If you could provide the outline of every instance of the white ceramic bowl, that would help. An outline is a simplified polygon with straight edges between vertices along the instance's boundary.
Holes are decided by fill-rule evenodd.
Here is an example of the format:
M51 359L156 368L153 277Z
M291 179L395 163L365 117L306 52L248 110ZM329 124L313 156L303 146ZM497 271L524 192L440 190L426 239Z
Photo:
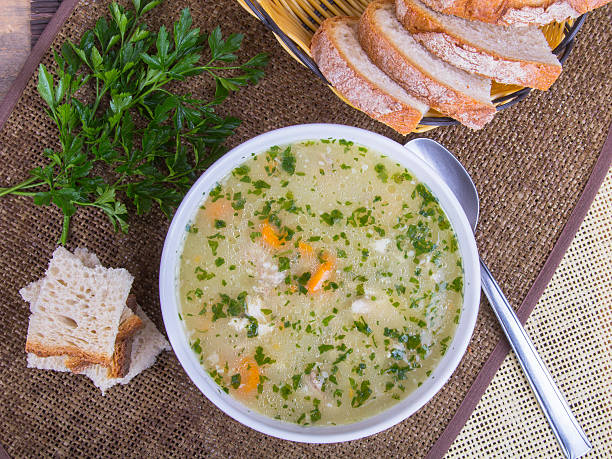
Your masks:
M162 254L159 280L162 314L169 340L181 364L194 383L211 402L234 419L260 432L287 440L316 443L331 443L357 439L380 432L402 421L414 413L432 398L446 382L458 365L466 349L472 334L478 311L480 292L480 281L477 249L472 231L466 217L454 195L442 180L430 167L399 144L383 136L364 130L347 126L327 124L310 124L293 126L272 131L258 136L234 148L215 163L199 178L184 198L173 219L166 238ZM359 422L347 425L306 427L273 419L253 411L221 390L199 363L195 353L190 348L183 323L179 318L179 300L177 283L182 249L186 233L185 228L191 221L210 190L225 176L253 153L260 153L275 145L287 144L299 141L325 138L343 138L372 149L388 156L405 166L417 179L426 184L437 198L456 232L464 269L464 305L455 335L446 353L430 376L418 389L396 404L383 412Z

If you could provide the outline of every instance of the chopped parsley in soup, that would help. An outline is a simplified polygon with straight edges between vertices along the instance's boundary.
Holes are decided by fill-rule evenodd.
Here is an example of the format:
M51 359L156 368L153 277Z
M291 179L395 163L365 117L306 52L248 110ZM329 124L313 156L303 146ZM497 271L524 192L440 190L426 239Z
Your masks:
M463 271L455 233L436 199L408 170L386 157L345 140L319 140L274 147L245 161L218 184L205 199L187 230L179 274L181 312L191 347L202 365L220 388L252 409L271 417L304 425L349 424L377 414L408 395L426 380L449 346L459 320L463 299Z

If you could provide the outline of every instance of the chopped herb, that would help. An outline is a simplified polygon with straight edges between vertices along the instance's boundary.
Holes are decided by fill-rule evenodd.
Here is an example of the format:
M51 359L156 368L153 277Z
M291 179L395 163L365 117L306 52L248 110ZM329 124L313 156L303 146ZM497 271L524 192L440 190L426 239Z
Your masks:
M448 286L449 289L457 292L460 293L463 291L463 279L460 275L459 277L455 278Z
M307 271L308 272L304 272L302 275L301 274L297 280L300 285L304 285L307 283L311 276L311 273Z
M310 374L315 365L315 362L310 362L305 368L304 373L306 374Z
M423 208L431 203L433 203L437 202L437 200L424 184L420 183L416 185L415 191L423 200L423 204L422 202ZM415 193L413 191L412 197L414 198L415 197Z
M330 321L336 316L332 314L333 315L329 315L322 320L322 323L324 326L328 326Z
M333 349L334 347L333 345L323 344L318 346L318 351L319 349L320 354L322 354L328 351Z
M342 220L343 216L342 212L337 209L333 209L330 214L326 212L321 215L321 219L326 223L331 226L335 224L338 221Z
M198 337L191 345L191 347L194 351L195 353L200 354L201 354L202 350L200 343L200 339Z
M374 169L377 173L378 177L383 183L387 183L388 177L388 172L387 174L386 167L381 163L377 163L379 164L376 164Z
M238 192L234 194L233 198L232 207L236 210L242 210L244 207L246 203L246 199L242 197L242 192Z
M354 321L354 327L360 332L364 334L369 335L372 333L372 330L365 321L362 315L358 321Z
M217 255L217 251L219 244L220 243L216 240L214 240L208 239L208 244L211 249L213 256L215 256Z
M256 362L259 366L262 366L266 364L272 364L276 362L276 361L265 355L261 346L258 346L255 351L254 358Z
M279 257L279 269L278 267L279 272L285 271L289 269L290 269L290 262L289 258L285 257Z
M194 273L195 273L198 280L209 280L215 277L215 273L210 273L205 270L199 266L195 268Z
M224 264L225 262L225 260L224 259L219 257L215 261L215 265L218 267Z
M191 290L187 292L186 297L188 301L193 301L193 295L198 298L200 298L203 296L203 292L202 289L198 288L194 289L196 290Z
M262 180L258 180L252 184L257 189L269 189L271 186L266 182Z
M231 384L232 388L236 389L240 386L241 382L241 377L240 373L238 373L231 376Z
M291 153L291 146L288 146L283 152L281 158L281 168L292 176L295 172L296 164L296 160L295 156Z
M247 337L252 338L258 336L258 322L256 318L247 315L246 317L249 321L247 327Z
M360 388L355 391L356 395L352 398L351 403L351 407L356 408L362 406L372 393L372 391L369 387L371 382L364 380L361 384Z
M222 228L226 227L226 223L224 220L220 220L216 219L214 223L215 228L219 229Z
M424 328L427 325L425 321L421 319L414 317L409 317L409 320L414 323L418 325L420 328Z
M238 167L233 170L233 174L236 175L242 176L248 174L250 171L250 167L245 164L242 165Z
M291 386L287 385L289 384L284 384L283 386L279 388L279 393L284 400L287 400L289 395L292 391Z
M214 322L219 319L222 318L226 318L227 316L223 309L224 305L222 303L218 303L213 305L212 306L212 310L213 314L212 321Z
M335 365L345 360L346 360L347 356L353 352L353 349L351 348L350 347L347 351L339 355L335 361L332 363Z

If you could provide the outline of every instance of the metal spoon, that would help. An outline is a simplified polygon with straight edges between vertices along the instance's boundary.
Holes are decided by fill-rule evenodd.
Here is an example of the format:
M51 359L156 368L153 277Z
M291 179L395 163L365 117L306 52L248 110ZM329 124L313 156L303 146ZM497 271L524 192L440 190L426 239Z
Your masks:
M568 404L559 390L516 315L488 268L480 259L482 287L520 364L553 431L566 457L579 458L591 450L591 444L572 413ZM406 143L406 148L422 159L440 175L455 194L464 211L473 230L475 231L479 213L479 200L476 188L469 175L458 160L444 147L431 139L419 138Z

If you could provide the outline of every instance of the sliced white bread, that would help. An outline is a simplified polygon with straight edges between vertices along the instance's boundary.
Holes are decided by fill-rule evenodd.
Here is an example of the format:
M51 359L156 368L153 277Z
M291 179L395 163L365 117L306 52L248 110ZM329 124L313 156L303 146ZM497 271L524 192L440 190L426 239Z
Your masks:
M139 317L132 312L136 306L136 299L134 295L129 295L125 306L122 312L115 344L112 362L108 367L108 376L112 378L119 378L126 375L130 365L131 344L134 334L144 326ZM19 292L24 300L30 304L30 309L33 313L33 307L39 295L44 279L30 283ZM80 259L84 266L91 268L102 265L97 256L93 253L84 248L77 248L74 252L75 256ZM79 356L67 356L64 361L65 366L73 372L78 373L83 371L88 366L93 363Z
M501 83L519 85L545 90L551 86L561 73L562 68L557 58L552 52L542 32L536 26L520 27L507 27L468 20L458 17L439 13L427 7L420 0L396 0L396 11L397 17L419 43L426 47L432 54L465 71L490 78Z
M561 22L570 18L574 18L610 2L612 0L423 0L428 6L437 11L445 14L449 14L473 20L502 25L526 25L530 24L543 25L553 22Z
M25 351L42 356L74 356L93 363L111 366L121 316L124 310L133 279L131 275L124 269L105 268L101 266L88 267L84 265L80 258L60 246L54 253L39 290L39 294L32 306Z
M341 94L355 107L404 135L410 133L417 125L429 107L411 96L373 63L361 47L358 40L358 18L348 17L334 17L325 20L314 35L311 44L312 55L320 70L337 91Z
M428 50L415 40L397 19L393 0L375 0L368 5L360 20L359 27L359 41L372 61L410 94L444 114L453 117L470 128L479 129L492 119L497 111L492 104L490 94L491 80L465 72L432 55Z
M171 350L168 342L138 305L134 311L144 324L144 328L135 334L132 346L132 356L130 368L126 376L121 378L112 378L108 376L106 366L94 365L88 367L83 370L83 374L90 378L103 394L111 387L117 384L126 384L139 374L154 364L158 354L164 350ZM46 357L40 357L30 352L27 357L27 367L65 372L71 371L65 365L63 357L56 356Z

